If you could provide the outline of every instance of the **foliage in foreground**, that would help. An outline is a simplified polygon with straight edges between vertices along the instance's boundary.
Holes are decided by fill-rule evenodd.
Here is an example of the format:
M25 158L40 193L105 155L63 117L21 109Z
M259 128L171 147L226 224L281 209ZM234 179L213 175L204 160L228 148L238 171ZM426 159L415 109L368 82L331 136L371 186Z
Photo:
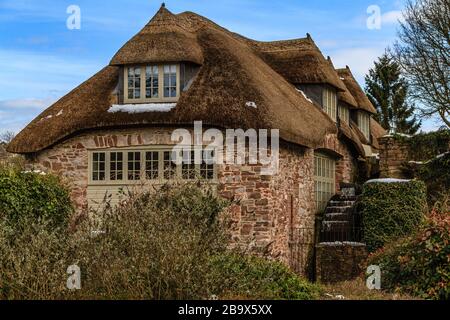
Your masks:
M444 214L434 213L429 217L425 227L415 235L390 244L372 255L369 259L369 264L379 265L382 271L382 285L384 289L395 290L427 299L439 299L446 300L450 299L450 216L448 212Z
M73 209L67 189L61 185L61 181L56 177L51 175L46 175L39 173L25 172L15 166L5 167L0 168L0 217L3 216L9 223L16 224L22 219L29 221L35 221L41 219L45 220L54 227L59 227L65 225Z
M424 183L420 181L411 181L406 183L369 183L365 185L361 199L358 205L359 211L362 215L364 231L364 240L370 252L372 252L382 247L386 244L397 239L411 234L415 232L423 222L426 209L426 188Z
M125 204L116 209L109 209L81 222L74 233L70 233L68 228L51 228L52 223L22 219L14 226L3 219L0 226L0 299L208 299L213 295L223 298L230 297L261 299L311 299L316 296L317 288L303 281L281 264L247 256L227 249L228 238L222 225L226 222L224 211L227 204L208 191L193 185L183 185L179 187L166 186L153 192L133 197ZM65 287L68 276L66 272L68 265L78 264L82 273L82 290L69 292Z

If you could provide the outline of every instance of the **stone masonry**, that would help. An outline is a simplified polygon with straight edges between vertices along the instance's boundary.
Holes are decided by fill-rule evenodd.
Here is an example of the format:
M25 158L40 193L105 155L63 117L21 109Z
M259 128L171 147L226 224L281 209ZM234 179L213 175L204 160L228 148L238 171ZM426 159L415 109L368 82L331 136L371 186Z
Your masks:
M292 261L295 257L290 250L290 243L301 243L303 237L314 239L315 207L314 196L314 150L282 142L280 149L280 166L279 175L267 176L260 175L261 165L221 165L218 169L218 192L222 197L238 201L230 210L232 244L245 248L251 253L268 256L291 265L298 265L298 261ZM88 166L88 150L156 145L169 146L175 144L171 140L172 128L147 128L145 129L129 129L102 131L81 134L58 144L37 154L31 161L33 168L60 175L69 185L75 206L80 210L87 210ZM351 182L354 173L353 158L349 150L334 136L328 136L323 148L329 148L336 154L341 156L337 163L336 177L338 182ZM299 229L306 230L309 234L299 236ZM310 256L305 251L304 256Z

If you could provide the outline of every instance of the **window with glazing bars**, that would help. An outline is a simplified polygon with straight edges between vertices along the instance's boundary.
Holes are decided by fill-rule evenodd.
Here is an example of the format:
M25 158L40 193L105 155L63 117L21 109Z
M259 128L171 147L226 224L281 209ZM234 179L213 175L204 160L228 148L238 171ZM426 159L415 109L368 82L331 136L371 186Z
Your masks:
M118 181L123 180L123 153L121 152L111 152L110 155L110 180L113 181Z
M141 67L129 67L128 70L128 99L139 99L141 96Z
M177 97L177 66L175 65L165 65L164 68L164 97L166 98L170 97L172 98Z
M328 202L335 194L335 161L329 157L325 155L317 153L315 155L314 179L315 181L315 199L317 211L320 212L324 211L326 207Z
M323 90L323 108L326 113L334 120L336 121L337 119L337 99L336 92L331 89L327 88Z
M147 66L146 69L146 98L149 99L154 98L158 98L159 96L159 75L158 66Z
M157 151L149 151L151 152L146 152L146 179L151 180L155 180L159 178L159 152Z
M136 181L141 179L141 153L139 152L128 152L128 180Z
M104 181L106 177L106 154L103 152L94 152L92 156L92 180L97 181Z

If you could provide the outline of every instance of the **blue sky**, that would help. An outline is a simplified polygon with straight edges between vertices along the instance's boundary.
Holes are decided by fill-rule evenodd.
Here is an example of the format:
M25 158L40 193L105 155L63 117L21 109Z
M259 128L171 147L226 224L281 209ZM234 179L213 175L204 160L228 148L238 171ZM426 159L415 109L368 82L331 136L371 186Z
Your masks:
M111 0L107 1L93 0L0 0L0 131L11 130L17 132L49 105L87 79L107 64L118 49L144 26L160 7L162 1L146 0ZM298 0L269 1L261 0L167 0L166 7L173 12L193 11L207 17L230 30L258 40L277 40L304 37L308 31L326 56L330 55L337 67L350 66L362 85L365 74L375 60L395 39L398 22L404 1L366 0L316 0L312 1ZM81 10L81 30L69 30L65 24L69 16L66 11L70 5L78 5ZM368 8L372 5L380 6L382 17L381 30L371 30L367 28ZM431 119L425 123L424 130L437 129L437 124Z

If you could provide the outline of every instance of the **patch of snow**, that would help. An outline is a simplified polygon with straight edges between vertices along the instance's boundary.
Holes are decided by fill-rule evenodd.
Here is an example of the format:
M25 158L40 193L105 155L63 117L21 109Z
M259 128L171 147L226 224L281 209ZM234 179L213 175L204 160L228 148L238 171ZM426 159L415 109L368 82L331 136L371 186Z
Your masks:
M421 165L425 163L421 161L410 161L407 163L412 164L414 164Z
M251 101L247 102L246 101L246 106L248 107L257 108L257 106L255 102Z
M150 104L132 104L116 105L112 105L108 111L108 113L115 113L122 112L132 114L151 112L169 112L176 107L177 103L152 103Z
M387 178L383 179L375 179L367 181L366 184L375 183L407 183L411 181L412 180L398 179L390 178Z
M450 152L446 152L444 153L439 155L434 158L436 159L440 159L444 157L449 154L450 154Z
M34 171L27 170L29 171L24 171L21 173L28 174L36 174L43 175L47 175L47 173L40 170L32 170Z
M58 117L62 115L63 113L63 109L62 109L55 115Z
M340 77L340 80L345 80L345 78L344 77Z
M335 242L327 242L319 243L319 245L326 246L342 246L346 245L353 246L365 246L365 244L364 243L356 242L343 242L337 241Z
M389 134L382 136L385 137L391 137L398 136L408 138L414 137L411 135L400 133L389 133Z
M313 101L308 97L307 96L303 91L297 88L296 88L298 92L300 92L306 100L310 102L311 103L313 103Z

